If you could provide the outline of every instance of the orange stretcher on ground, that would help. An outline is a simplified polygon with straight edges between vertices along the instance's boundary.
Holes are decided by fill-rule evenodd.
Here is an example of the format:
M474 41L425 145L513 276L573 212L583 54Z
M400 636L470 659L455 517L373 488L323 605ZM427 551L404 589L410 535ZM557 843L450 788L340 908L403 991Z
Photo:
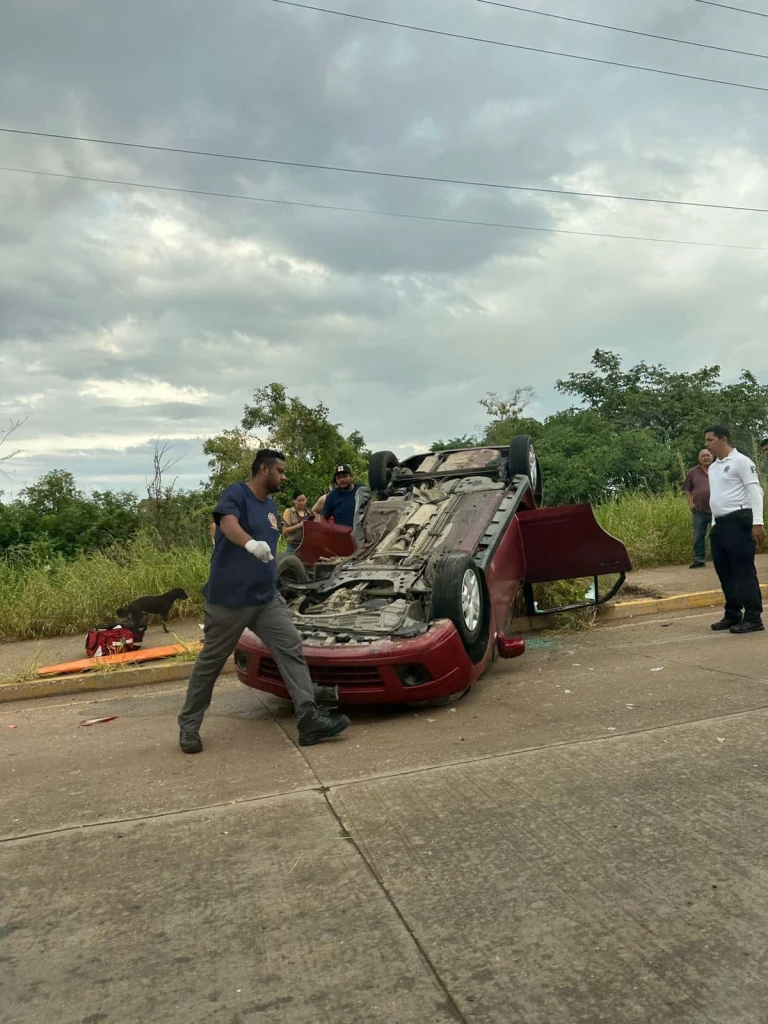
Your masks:
M203 646L199 643L194 645L185 645L179 644L121 653L94 658L87 658L40 668L36 671L38 676L54 676L85 672L107 665L133 664L172 657Z

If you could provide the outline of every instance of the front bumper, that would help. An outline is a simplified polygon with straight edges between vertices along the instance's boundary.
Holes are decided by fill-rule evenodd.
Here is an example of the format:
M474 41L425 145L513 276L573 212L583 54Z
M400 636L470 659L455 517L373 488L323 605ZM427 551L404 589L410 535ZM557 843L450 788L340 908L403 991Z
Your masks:
M318 685L338 685L341 703L350 704L414 703L449 697L468 688L482 672L491 656L491 644L480 664L472 663L453 624L447 621L438 621L422 636L406 639L386 639L370 644L351 645L335 644L330 647L302 646L313 682ZM235 653L236 674L245 685L288 699L289 695L270 652L251 631L246 630L238 643ZM409 675L427 680L416 685L405 685L402 680ZM405 666L418 666L420 670L409 673Z

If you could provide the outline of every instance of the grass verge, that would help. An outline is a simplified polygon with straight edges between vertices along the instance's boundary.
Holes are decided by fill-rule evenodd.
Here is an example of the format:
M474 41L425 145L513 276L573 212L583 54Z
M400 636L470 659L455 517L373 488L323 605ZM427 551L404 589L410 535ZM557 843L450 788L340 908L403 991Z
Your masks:
M202 609L200 589L207 576L211 549L204 545L163 549L148 532L124 547L67 560L60 556L37 562L0 561L0 641L69 635L114 618L115 609L121 604L142 594L158 594L175 587L184 587L191 600L174 608L176 614L191 614ZM691 556L691 516L683 496L675 491L659 494L632 492L595 506L596 519L607 532L624 541L635 569L687 563ZM591 581L580 579L536 586L536 599L542 609L581 600Z

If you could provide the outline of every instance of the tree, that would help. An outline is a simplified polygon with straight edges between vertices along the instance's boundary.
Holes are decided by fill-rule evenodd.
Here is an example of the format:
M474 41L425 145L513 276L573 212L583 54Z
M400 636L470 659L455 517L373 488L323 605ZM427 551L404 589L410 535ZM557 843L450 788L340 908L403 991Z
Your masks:
M167 479L168 472L178 464L183 456L173 459L169 454L172 449L173 445L158 438L155 443L153 455L153 479L147 482L147 493L149 498L158 502L172 498L178 477L176 477L168 484Z
M541 422L524 414L534 392L522 387L506 397L491 392L480 402L490 420L474 437L465 437L453 442L436 442L432 449L473 444L506 445L514 435L524 433L532 436L542 468L548 504L589 500L593 501L623 490L643 487L657 491L679 482L681 466L693 464L702 445L705 429L716 422L730 425L736 445L749 452L756 438L768 434L768 388L745 369L736 384L722 385L719 366L709 366L690 372L671 372L663 366L641 362L625 371L619 354L596 349L591 361L592 369L584 373L572 373L555 383L559 392L579 398L582 405L557 412Z
M285 454L288 479L287 493L295 488L304 490L312 502L332 484L335 467L341 464L349 464L357 479L365 479L370 454L360 433L356 430L345 436L342 432L341 425L330 421L328 407L321 402L309 407L297 397L289 397L285 385L277 382L254 391L254 404L246 406L241 424L244 430L256 432L261 444L281 451Z
M21 452L21 449L12 449L4 448L12 434L22 426L26 419L19 420L9 420L8 426L4 428L0 428L0 471L3 475L8 476L7 472L2 468L4 463L9 461Z
M17 500L3 507L3 514L0 520L0 549L28 549L45 538L49 550L69 556L117 542L125 542L133 536L138 528L137 496L129 492L95 492L88 498L78 489L71 473L63 470L53 470L21 491Z
M660 490L668 484L668 452L649 429L616 431L610 422L591 410L568 409L547 418L535 437L537 454L541 463L546 504L553 505L584 501L597 501L623 490L645 488Z
M211 496L214 504L217 496L230 485L248 479L253 459L260 444L259 440L241 428L235 428L208 439L203 443L203 452L208 457L209 479L204 485L205 489Z
M666 447L670 473L681 456L686 463L695 461L696 453L702 448L705 429L715 423L724 423L732 428L735 445L749 451L755 438L763 435L768 427L768 386L759 384L752 372L743 370L737 384L725 385L720 383L720 367L716 365L689 372L671 372L662 365L651 365L641 362L625 371L620 356L612 352L598 349L590 360L594 369L584 373L572 373L555 384L560 393L576 396L591 410L613 425L617 432L628 430L650 430L655 438Z
M431 452L475 447L481 444L480 440L476 436L464 434L460 437L450 439L446 441L440 440L433 442L430 448Z

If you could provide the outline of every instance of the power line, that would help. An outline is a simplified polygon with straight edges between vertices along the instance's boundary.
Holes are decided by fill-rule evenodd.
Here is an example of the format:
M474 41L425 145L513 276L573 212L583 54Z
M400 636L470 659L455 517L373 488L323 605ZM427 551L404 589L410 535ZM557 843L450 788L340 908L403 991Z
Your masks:
M477 0L477 2L492 6L544 17L556 20L588 26L641 37L707 49L725 53L768 59L768 54L745 51L709 44L702 42L656 34L628 28L532 9L512 4L503 3L498 0Z
M768 208L742 206L681 200L541 187L475 180L412 174L374 169L285 160L178 147L174 147L56 133L0 127L0 133L82 142L159 152L199 156L269 165L343 173L400 180L436 183L502 190L531 192L545 194L597 199L605 199L674 206L756 213L768 213Z
M201 196L222 198L285 206L440 223L585 237L724 249L768 252L768 247L642 236L514 224L503 222L473 220L358 208L353 207L287 200L129 181L5 166L0 166L0 171L60 179L64 179Z
M695 0L697 2L708 5L751 15L763 17L768 17L768 13L755 11L750 9L745 9L725 4L714 2L714 0Z
M466 40L528 52L539 53L569 58L586 62L653 73L666 76L768 93L768 86L762 86L723 80L673 71L551 50L482 37L468 35L392 21L295 2L295 0L272 0L274 3L376 24L391 26L443 37Z

